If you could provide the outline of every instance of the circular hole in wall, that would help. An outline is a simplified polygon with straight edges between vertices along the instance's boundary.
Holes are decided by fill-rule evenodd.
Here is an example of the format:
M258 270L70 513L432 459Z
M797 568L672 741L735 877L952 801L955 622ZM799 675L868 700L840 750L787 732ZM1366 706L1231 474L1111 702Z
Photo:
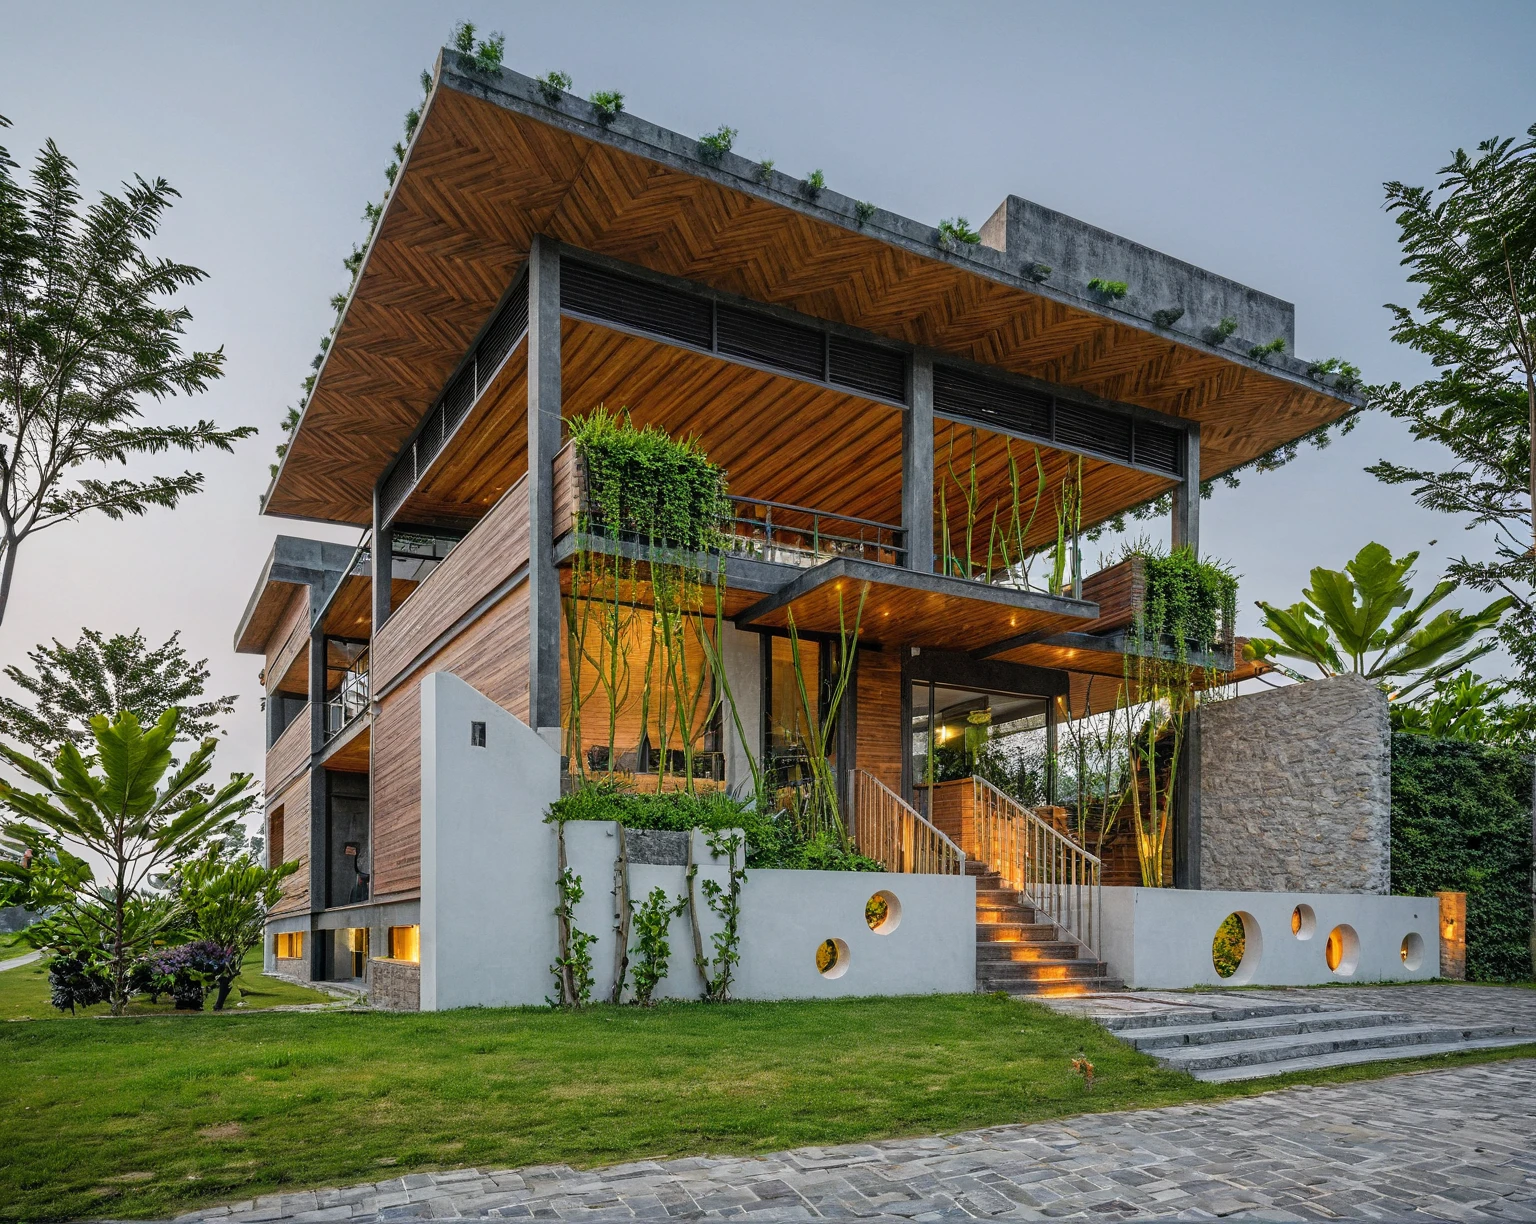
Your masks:
M881 890L870 897L865 906L865 920L870 929L877 934L888 935L894 932L900 924L902 913L900 901L891 891Z
M1424 949L1424 942L1422 936L1416 932L1411 932L1403 939L1400 949L1400 955L1405 968L1411 971L1418 970L1423 963Z
M841 977L846 973L849 963L849 952L847 944L842 939L830 938L819 944L816 953L816 965L819 972L824 978L833 979Z
M1244 985L1252 979L1262 953L1262 938L1258 922L1253 915L1245 911L1230 913L1217 928L1212 944L1212 962L1218 976L1228 985Z
M1308 904L1298 904L1293 910L1291 918L1291 928L1294 936L1301 940L1308 940L1314 936L1316 928L1316 919L1314 909Z
M1341 924L1333 929L1329 934L1325 948L1325 958L1329 969L1339 976L1352 976L1358 964L1359 954L1359 942L1357 934L1351 925Z

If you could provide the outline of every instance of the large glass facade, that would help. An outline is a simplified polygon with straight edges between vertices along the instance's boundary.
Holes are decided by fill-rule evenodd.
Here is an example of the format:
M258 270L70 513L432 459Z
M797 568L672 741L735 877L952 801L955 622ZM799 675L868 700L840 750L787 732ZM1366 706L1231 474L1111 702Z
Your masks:
M978 774L1027 807L1051 803L1054 768L1050 700L1043 697L987 691L925 680L911 686L911 776L915 798L921 806L929 786Z

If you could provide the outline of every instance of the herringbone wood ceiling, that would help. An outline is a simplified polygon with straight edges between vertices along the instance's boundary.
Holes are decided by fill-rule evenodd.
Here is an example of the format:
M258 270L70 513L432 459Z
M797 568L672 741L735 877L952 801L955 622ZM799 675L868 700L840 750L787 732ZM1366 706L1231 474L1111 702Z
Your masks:
M866 233L668 166L444 86L436 90L316 389L267 506L270 513L360 523L370 520L372 485L427 410L527 256L535 234L716 288L1202 423L1202 476L1215 476L1339 416L1348 405L1330 395L903 248Z

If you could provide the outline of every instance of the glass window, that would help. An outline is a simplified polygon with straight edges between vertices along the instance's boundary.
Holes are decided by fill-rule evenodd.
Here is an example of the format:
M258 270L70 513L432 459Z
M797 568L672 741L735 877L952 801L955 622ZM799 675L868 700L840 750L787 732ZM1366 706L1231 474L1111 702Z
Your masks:
M285 932L276 934L274 953L276 957L284 959L302 959L304 937L303 932Z
M808 782L810 778L811 745L819 723L822 703L820 643L802 640L798 643L799 670L795 665L795 652L788 637L771 636L767 722L767 765L778 785L789 786Z
M418 963L420 959L420 929L419 925L389 927L389 959Z
M918 682L912 686L911 775L918 807L923 810L924 791L928 786L979 775L1027 807L1048 803L1050 768L1048 698L982 691L936 682Z

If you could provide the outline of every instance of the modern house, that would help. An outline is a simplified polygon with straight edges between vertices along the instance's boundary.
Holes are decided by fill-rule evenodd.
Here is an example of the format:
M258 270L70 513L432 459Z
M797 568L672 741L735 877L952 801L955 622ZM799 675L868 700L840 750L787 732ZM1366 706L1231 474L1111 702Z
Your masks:
M714 786L747 787L756 761L793 786L805 752L798 683L824 693L851 619L861 632L830 743L842 805L862 847L896 871L912 868L918 842L977 858L982 818L1023 822L1039 837L1071 841L1050 818L1010 802L987 818L970 787L944 793L923 762L969 727L1009 725L1041 736L1047 762L1063 720L1091 714L1125 677L1126 634L1140 597L1132 562L1085 574L1082 533L1163 497L1167 541L1199 549L1200 486L1336 419L1361 401L1293 353L1291 304L1014 196L1002 202L978 236L912 221L504 70L488 74L448 49L302 418L264 501L265 514L359 528L359 548L279 536L236 634L236 650L265 656L268 844L273 856L305 862L270 920L269 963L305 978L398 980L447 938L426 910L447 905L456 880L498 879L492 841L458 840L459 865L444 859L449 812L428 795L444 757L423 726L442 697L423 702L429 678L447 671L538 735L569 778L587 768L620 768L640 786L660 786L682 766ZM732 695L686 737L626 712L618 740L580 712L592 696L573 680L565 609L601 596L584 585L581 557L604 552L645 564L646 541L591 538L583 470L567 423L602 406L696 443L728 474L719 627L707 629ZM1200 787L1184 785L1172 834L1171 883L1200 887ZM467 725L465 744L484 743L485 719ZM1190 776L1199 777L1199 739L1189 740Z

